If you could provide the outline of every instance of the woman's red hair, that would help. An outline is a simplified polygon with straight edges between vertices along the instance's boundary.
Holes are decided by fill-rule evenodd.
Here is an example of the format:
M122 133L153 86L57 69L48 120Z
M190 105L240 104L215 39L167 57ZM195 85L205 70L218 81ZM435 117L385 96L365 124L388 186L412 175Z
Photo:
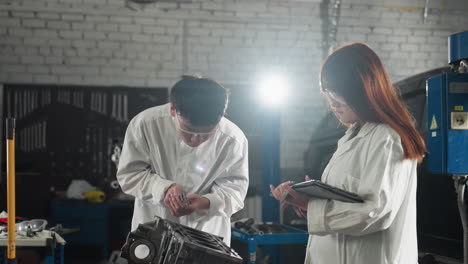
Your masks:
M340 94L361 120L366 122L385 123L394 129L400 136L404 150L405 159L415 159L421 161L426 150L424 140L414 126L412 116L408 110L404 105L397 94L391 82L388 74L383 64L375 52L365 44L361 43L354 43L340 47L337 49L325 59L321 67L320 78L321 88L322 92L329 91Z

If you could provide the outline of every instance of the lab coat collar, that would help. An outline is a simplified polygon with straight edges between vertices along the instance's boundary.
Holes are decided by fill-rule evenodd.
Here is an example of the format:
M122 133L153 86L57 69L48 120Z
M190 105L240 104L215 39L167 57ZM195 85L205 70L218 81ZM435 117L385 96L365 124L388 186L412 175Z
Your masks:
M377 127L378 124L374 123L366 122L361 128L357 135L351 139L349 139L349 137L353 132L356 128L357 124L355 124L348 128L344 136L340 139L338 143L338 147L334 155L335 158L340 156L352 149L360 140L362 138L366 136L373 130Z
M378 124L377 123L367 122L360 128L360 130L356 136L352 139L355 139L363 137L370 133ZM348 138L356 128L358 124L357 122L347 129L344 139L345 137L346 141Z

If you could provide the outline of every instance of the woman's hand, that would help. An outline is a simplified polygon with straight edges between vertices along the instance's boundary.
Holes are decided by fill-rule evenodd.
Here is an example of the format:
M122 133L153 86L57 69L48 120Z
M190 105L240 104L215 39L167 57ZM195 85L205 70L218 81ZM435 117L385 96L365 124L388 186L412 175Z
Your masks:
M295 191L290 187L294 182L290 181L281 184L275 188L273 185L270 185L270 189L273 197L278 200L281 201L283 197L283 193L286 192L290 195L286 198L286 199L282 201L280 209L283 210L289 205L292 205L300 208L304 210L307 210L307 206L309 199L310 198Z
M275 188L274 186L270 184L270 188L272 196L277 200L282 200L283 193L285 192L285 186L288 186L293 184L295 182L289 181L288 181L279 185Z
M308 203L309 201L309 197L298 192L294 190L289 186L291 185L285 185L284 187L285 191L290 195L282 202L281 207L282 209L286 208L288 205L292 205L299 208L300 209L307 211Z
M294 207L292 207L294 211L298 217L302 217L307 218L307 211L305 211L302 209L298 207L292 206Z
M300 216L307 217L303 211L307 211L307 209L309 198L308 196L301 194L295 191L290 187L294 182L290 181L281 184L275 188L273 185L270 185L270 189L273 197L276 199L282 201L283 193L286 192L290 195L284 200L283 200L280 208L283 210L289 205L293 205L293 208L297 215ZM311 180L309 176L305 175L305 180L307 181Z

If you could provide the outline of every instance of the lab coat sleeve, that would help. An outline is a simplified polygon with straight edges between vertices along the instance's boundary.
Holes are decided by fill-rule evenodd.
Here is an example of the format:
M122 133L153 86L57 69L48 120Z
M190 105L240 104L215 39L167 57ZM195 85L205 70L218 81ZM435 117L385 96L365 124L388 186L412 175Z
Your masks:
M376 142L371 142L368 152L362 157L365 157L364 167L360 169L361 175L358 194L365 199L365 203L346 203L334 200L325 200L311 199L308 204L308 229L309 233L319 235L325 235L331 233L340 233L357 236L369 234L375 232L384 230L390 226L398 211L408 190L408 177L414 175L407 172L409 163L415 161L403 160L404 153L399 137L389 135L385 135L372 139Z
M244 201L247 191L249 182L248 173L248 144L246 139L242 144L237 143L230 151L230 155L226 156L226 161L232 160L232 165L225 169L224 173L215 180L210 193L203 195L205 197L210 200L210 207L207 212L207 216L222 216L230 218L235 213L244 207Z
M143 126L141 125L141 121L137 119L133 119L128 126L125 137L121 156L118 165L117 178L123 192L142 200L151 200L156 204L160 203L164 198L165 190L174 183L161 177L151 169L150 157L151 157L147 139L145 135Z

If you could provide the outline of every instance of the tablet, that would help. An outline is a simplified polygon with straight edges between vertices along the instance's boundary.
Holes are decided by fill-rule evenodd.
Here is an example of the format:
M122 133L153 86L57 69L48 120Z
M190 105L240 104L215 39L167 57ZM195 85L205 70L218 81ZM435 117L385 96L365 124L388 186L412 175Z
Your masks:
M305 182L297 183L290 186L296 191L307 195L311 197L322 199L327 199L336 200L344 202L355 203L361 203L365 201L356 194L340 189L316 180L310 180ZM287 198L288 194L286 191L282 198L285 199Z

